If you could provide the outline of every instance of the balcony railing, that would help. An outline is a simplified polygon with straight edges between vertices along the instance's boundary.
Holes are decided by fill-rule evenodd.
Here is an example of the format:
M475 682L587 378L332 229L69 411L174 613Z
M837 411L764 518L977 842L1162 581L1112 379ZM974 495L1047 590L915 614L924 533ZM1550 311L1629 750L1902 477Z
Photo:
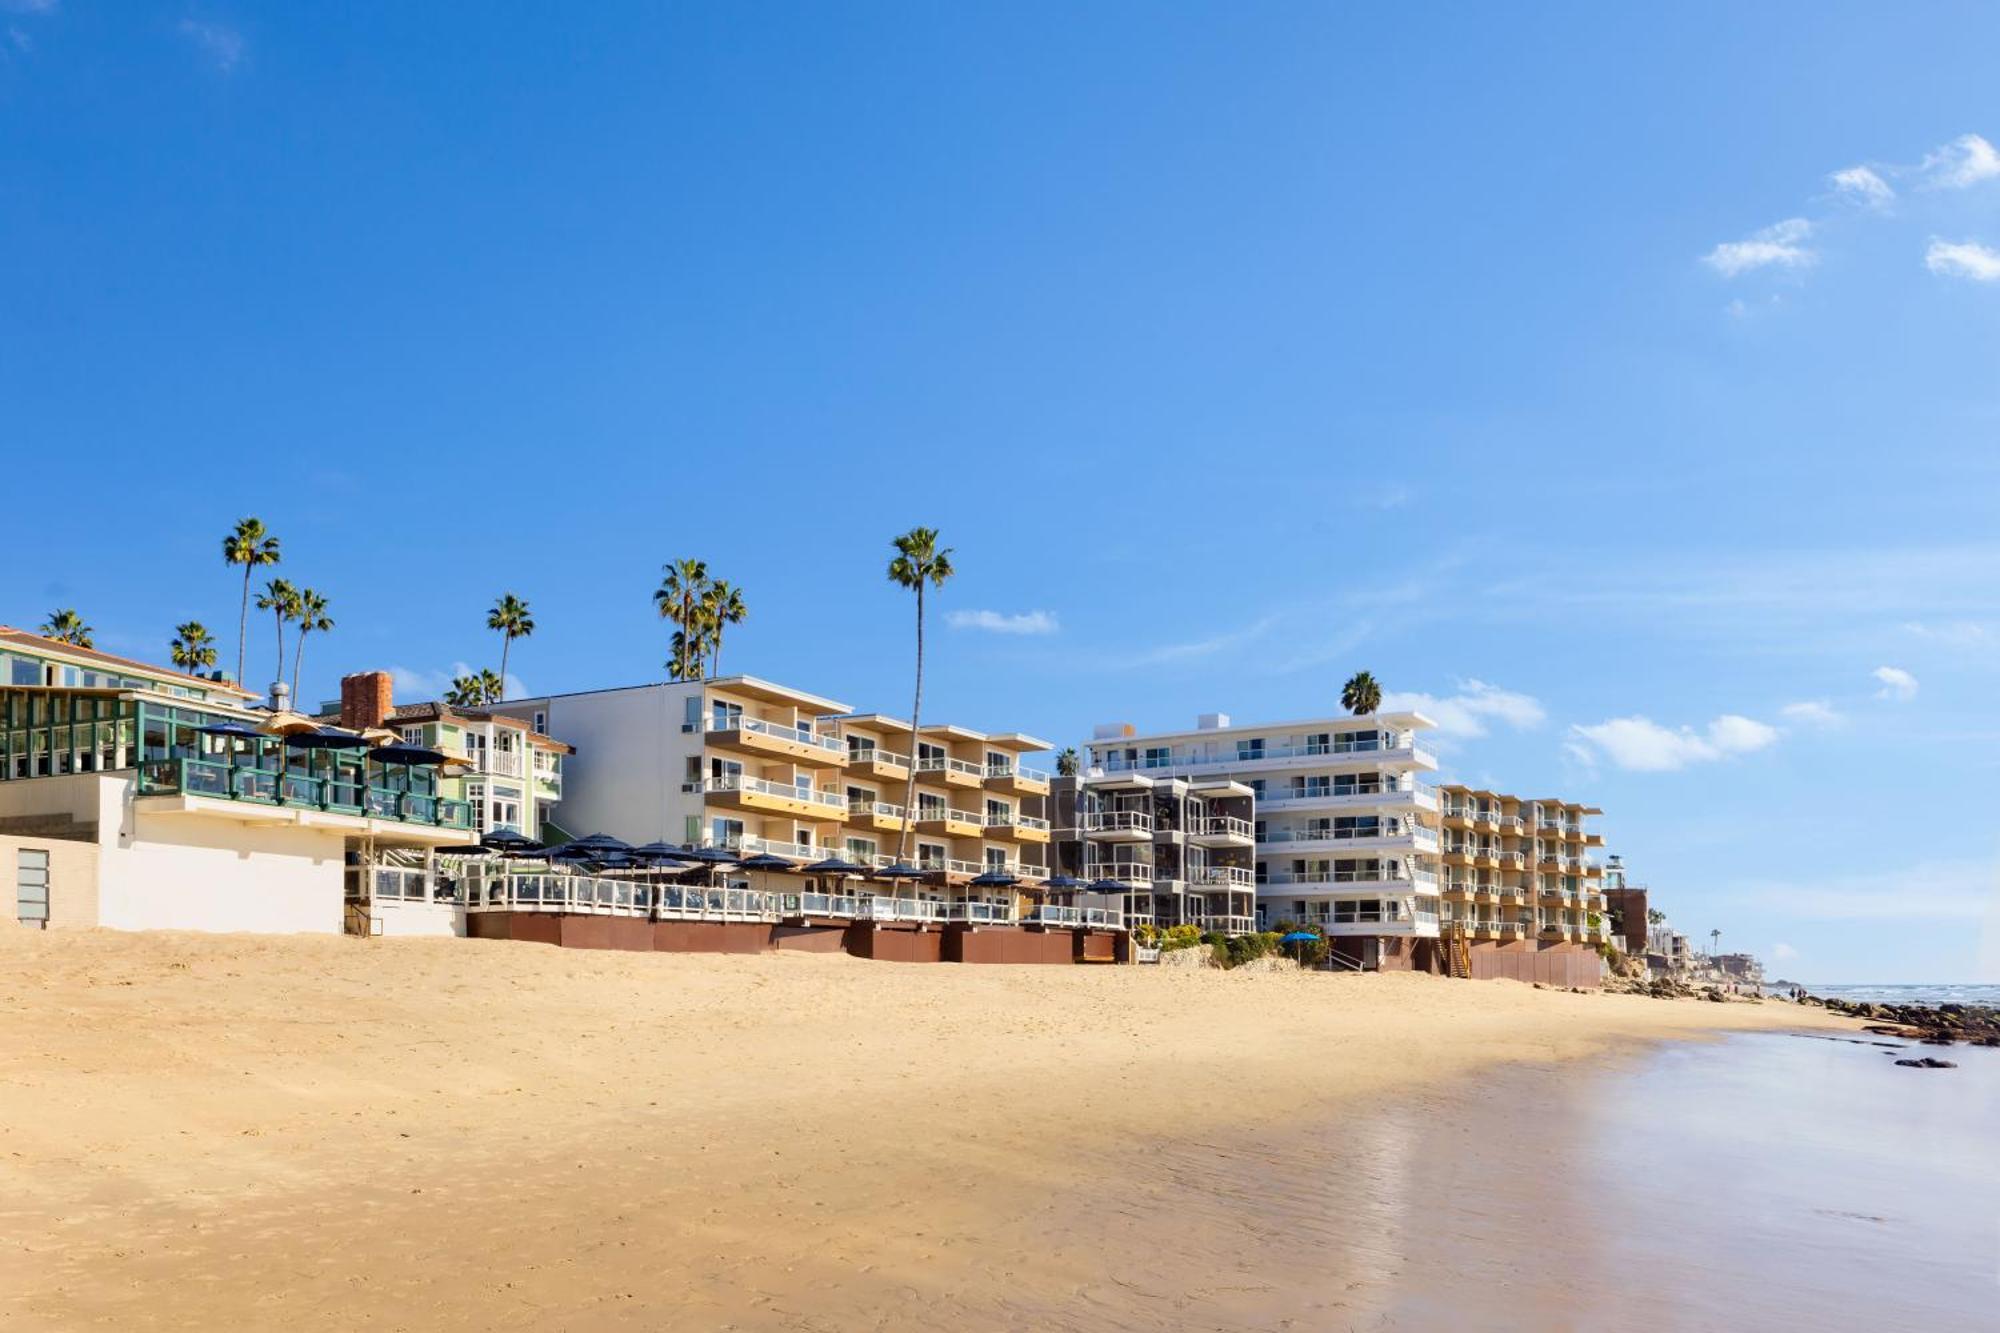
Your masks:
M1436 832L1423 825L1390 823L1376 826L1336 827L1331 826L1284 829L1267 829L1258 839L1259 843L1278 844L1305 842L1383 841L1409 839L1421 848L1438 849L1438 836Z
M906 756L873 746L850 748L847 758L850 763L876 763L900 769L908 770L908 760Z
M1106 907L1087 907L1050 904L1037 904L1022 918L1025 923L1064 927L1087 927L1122 929L1125 925L1125 914L1118 909Z
M1089 880L1107 879L1136 885L1150 885L1155 881L1158 871L1153 863L1134 861L1100 861L1088 863L1084 875Z
M848 748L841 740L819 734L811 729L744 716L733 716L725 718L710 717L704 730L708 732L740 731L790 743L806 745L827 752L830 757L845 757Z
M1132 832L1151 833L1154 828L1154 819L1151 813L1131 810L1112 810L1095 812L1085 816L1083 825L1086 832Z
M759 794L774 798L802 802L836 812L846 810L848 804L843 794L831 791L817 791L809 787L783 783L741 775L725 775L684 784L683 790L714 794L734 792Z
M924 773L944 772L960 774L983 779L986 771L980 766L960 759L934 756L920 759L918 763L918 771Z
M470 807L464 802L321 776L237 766L221 761L185 757L150 761L138 769L138 790L140 795L196 795L278 807L308 809L458 830L472 828Z
M1285 871L1268 873L1257 883L1270 886L1321 885L1351 885L1355 884L1382 885L1393 890L1403 888L1418 892L1437 892L1440 884L1435 877L1426 875L1407 875L1381 870L1336 870L1299 872Z
M1281 788L1260 794L1256 799L1259 807L1288 804L1408 794L1434 801L1436 797L1436 789L1433 785L1419 782L1363 781L1354 784Z
M1051 775L1047 772L1019 765L988 765L984 770L984 776L991 779L1006 778L1016 778L1047 783Z
M849 800L848 805L849 817L878 817L899 820L903 818L905 809L903 805L879 801L859 800Z
M983 820L986 828L1008 828L1015 827L1047 832L1050 827L1049 822L1045 819L1023 815L1016 812L988 813Z
M1434 765L1436 755L1406 738L1318 742L1289 746L1266 746L1240 750L1228 755L1191 754L1171 751L1163 755L1106 755L1097 765L1107 772L1229 769L1269 761L1358 755L1416 759Z
M1199 833L1206 836L1228 836L1250 838L1253 834L1253 825L1249 820L1233 816L1214 816L1201 821L1197 827Z

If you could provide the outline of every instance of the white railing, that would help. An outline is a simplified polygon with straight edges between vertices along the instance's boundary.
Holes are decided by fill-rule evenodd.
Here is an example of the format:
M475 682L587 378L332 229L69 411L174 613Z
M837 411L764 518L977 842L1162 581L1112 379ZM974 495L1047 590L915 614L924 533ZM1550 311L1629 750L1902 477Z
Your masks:
M1393 874L1379 871L1337 870L1320 872L1270 872L1259 882L1266 885L1355 884L1381 885L1391 889L1407 888L1422 892L1438 892L1438 882L1434 876Z
M818 860L832 853L829 848L793 842L781 841L754 835L744 835L727 839L724 845L730 849L754 855L761 854L812 861Z
M423 870L386 867L375 867L372 878L372 897L378 900L407 901L421 901L426 900Z
M1435 803L1436 788L1428 784L1407 781L1403 782L1364 781L1342 786L1334 785L1286 788L1266 792L1256 797L1259 807L1310 802L1361 800L1386 796L1411 795L1426 804Z
M1119 861L1090 863L1085 870L1086 878L1093 880L1106 879L1130 884L1149 885L1155 881L1156 867L1151 863Z
M840 740L821 735L809 728L738 715L719 720L711 715L704 730L711 733L733 731L740 731L790 743L803 744L844 757L846 748Z
M859 914L862 895L807 892L781 895L781 907L786 915L793 915L853 918Z
M918 763L918 771L926 773L933 772L956 773L983 779L986 773L981 766L959 759L936 756L922 759Z
M907 770L909 765L906 756L872 746L849 749L847 762L857 764L876 763L896 768Z
M1231 888L1253 889L1256 883L1255 872L1249 868L1229 866L1207 866L1195 871L1190 882L1205 886L1219 886Z
M1152 833L1154 826L1154 818L1149 812L1130 810L1096 811L1085 816L1084 827L1086 832L1133 832Z
M1020 765L988 765L984 771L984 777L991 779L1019 779L1033 782L1048 783L1052 778L1048 772Z
M869 816L882 817L900 821L904 817L905 809L902 805L879 801L854 800L848 802L848 810L850 817L864 817Z
M986 827L986 820L983 814L949 807L919 805L916 817L918 822L935 822L939 821L965 823L977 828Z
M961 900L945 904L944 920L974 924L1011 924L1015 920L1011 904L1003 904L972 900Z
M1023 815L1017 812L989 813L985 818L985 828L1021 828L1046 832L1050 827L1049 822L1045 819Z
M1052 904L1037 904L1023 918L1027 923L1068 927L1123 929L1126 923L1123 911L1114 908L1069 906Z
M1372 757L1413 758L1423 763L1436 764L1434 753L1417 745L1408 736L1310 743L1286 746L1242 746L1229 755L1198 754L1170 749L1165 755L1106 755L1096 765L1107 772L1151 772L1192 769L1226 769L1270 761L1359 755Z
M1211 816L1200 824L1199 831L1204 836L1227 836L1249 838L1253 833L1253 826L1249 820L1234 816Z
M842 794L740 775L727 775L685 784L685 788L707 793L722 793L731 792L760 794L775 798L803 802L836 811L846 810L847 802Z
M1389 841L1410 839L1420 847L1437 848L1439 839L1436 832L1418 824L1403 824L1392 821L1380 825L1352 827L1316 826L1288 829L1267 829L1258 841L1262 843L1373 841Z
M919 898L899 898L881 895L860 898L856 918L877 921L918 921L925 922L945 920L946 903Z

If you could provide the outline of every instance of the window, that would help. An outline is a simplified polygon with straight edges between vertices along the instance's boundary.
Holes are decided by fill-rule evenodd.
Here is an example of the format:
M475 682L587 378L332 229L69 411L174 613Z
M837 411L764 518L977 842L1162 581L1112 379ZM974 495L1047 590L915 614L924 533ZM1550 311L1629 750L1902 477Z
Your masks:
M927 742L918 742L918 757L921 764L941 763L947 755L943 746Z
M1165 768L1171 765L1171 752L1168 746L1154 746L1146 748L1143 766L1148 769Z
M986 870L994 872L1005 872L1007 868L1008 853L1005 848L988 847L984 849L984 863Z
M858 736L849 736L847 740L850 757L866 760L871 760L877 747L874 739Z
M744 834L744 823L740 819L718 818L711 820L711 835L713 844L719 847L732 847L740 845Z
M22 849L17 852L17 919L24 924L45 929L49 918L49 851L41 849Z
M1265 743L1263 738L1251 738L1237 741L1237 760L1242 761L1250 761L1263 759L1265 751Z
M919 842L917 846L917 864L924 869L940 869L945 866L947 850L944 844Z
M691 694L684 699L684 711L683 732L693 732L701 730L701 721L703 701L699 694Z
M930 793L919 792L917 817L921 819L935 819L944 817L946 808L945 797Z
M859 838L848 838L845 844L845 855L851 862L864 866L872 866L877 853L877 845L874 840Z
M536 710L533 714L533 729L537 734L547 735L547 712L543 710Z
M741 706L717 699L711 703L710 714L710 730L726 730L735 729L740 726L743 711Z
M400 729L400 738L406 745L421 746L424 742L424 728L420 726L411 726Z
M1009 803L1001 800L988 799L986 803L986 816L988 824L1011 824L1013 820L1013 808Z

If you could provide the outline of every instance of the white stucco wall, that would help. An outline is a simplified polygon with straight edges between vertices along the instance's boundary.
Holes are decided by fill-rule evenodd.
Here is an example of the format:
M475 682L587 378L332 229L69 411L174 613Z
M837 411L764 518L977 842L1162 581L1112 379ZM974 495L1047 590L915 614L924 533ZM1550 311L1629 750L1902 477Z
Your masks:
M636 844L662 839L677 843L687 840L686 814L700 812L700 796L681 794L686 755L699 748L700 735L684 736L685 697L702 689L699 683L664 683L591 693L509 702L496 710L528 719L538 710L546 713L547 733L575 746L575 753L564 760L563 797L553 814L557 824L576 837L603 832Z
M117 837L101 839L99 912L101 924L118 929L174 929L276 933L339 933L343 926L343 872L346 838L340 831L286 825L266 826L207 816L131 813Z
M441 937L460 936L465 934L463 909L451 903L432 903L376 900L370 906L372 933L383 937Z

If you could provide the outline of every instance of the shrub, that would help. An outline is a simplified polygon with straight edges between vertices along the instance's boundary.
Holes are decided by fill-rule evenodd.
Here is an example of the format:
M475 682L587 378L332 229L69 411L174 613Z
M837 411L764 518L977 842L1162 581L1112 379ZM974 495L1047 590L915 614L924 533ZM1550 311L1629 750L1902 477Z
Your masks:
M1159 934L1159 947L1164 951L1175 951L1192 947L1201 942L1200 934L1194 926L1183 924L1171 927Z
M1160 929L1154 923L1141 923L1133 929L1133 938L1140 947L1150 948L1159 946L1161 935Z

